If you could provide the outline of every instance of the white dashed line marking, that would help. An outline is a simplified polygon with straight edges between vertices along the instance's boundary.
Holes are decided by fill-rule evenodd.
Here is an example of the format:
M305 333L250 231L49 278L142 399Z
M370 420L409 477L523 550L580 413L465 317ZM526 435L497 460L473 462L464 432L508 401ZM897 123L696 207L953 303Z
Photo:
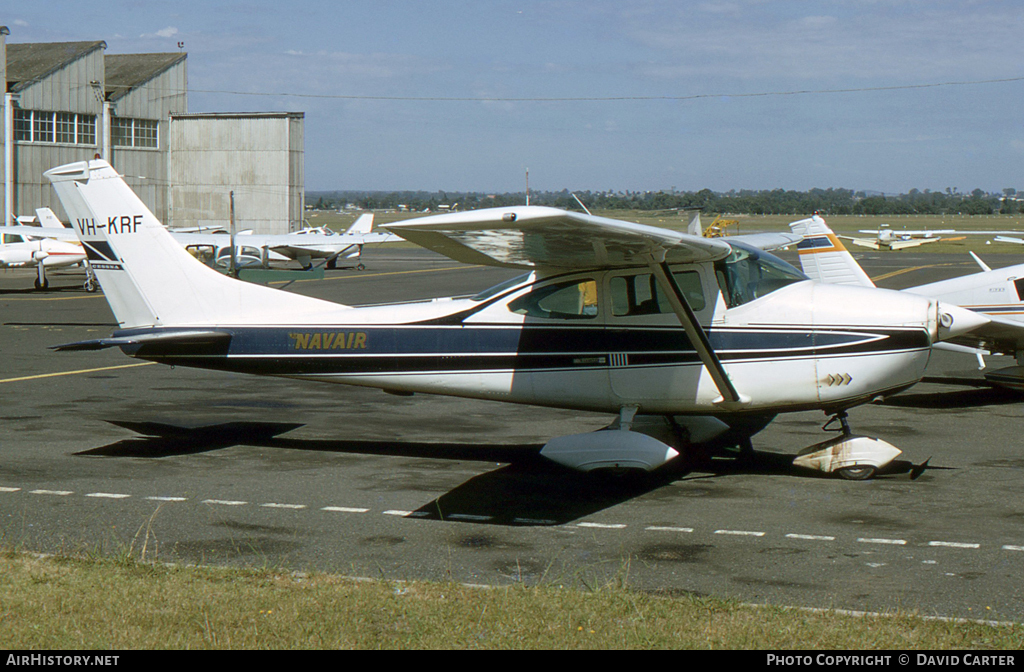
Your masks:
M892 545L906 545L907 541L899 539L871 538L858 538L857 541L861 543L883 544Z
M737 536L744 536L763 537L766 533L757 531L751 531L731 530L721 529L715 531L714 534Z
M981 548L981 543L956 542L935 540L927 542L927 546L932 547L977 550ZM494 516L463 513L454 513L444 517L445 520L472 522L486 522L494 520ZM616 524L589 522L580 522L566 527L590 529L620 530L627 529L629 524ZM717 529L712 533L718 535L761 538L766 536L766 532L745 530ZM858 543L900 546L908 546L907 540L899 539L861 537L856 539ZM836 542L836 536L793 533L786 533L784 538L796 540ZM431 516L431 512L390 509L383 511L382 515L411 518L426 518ZM652 525L643 528L648 532L694 533L695 529L690 527L664 526ZM324 506L319 510L327 512L362 514L369 513L370 508L338 506ZM133 496L125 493L92 492L81 496L97 499L124 500ZM293 510L303 510L309 508L307 504L291 504L271 502L258 505L263 508ZM550 519L514 518L513 523L523 525L559 525L559 521ZM250 502L238 500L204 499L202 504L225 506L245 506ZM41 489L25 491L31 494L67 497L76 493L74 491ZM145 500L161 502L189 502L189 497L175 496L145 496ZM11 493L24 491L21 487L0 486L0 493ZM1007 545L1001 545L1002 550L1024 552L1024 545ZM936 561L923 561L928 565ZM872 564L868 566L883 566Z
M934 547L947 547L951 548L974 549L980 548L980 544L974 543L948 542L944 541L930 541L927 545Z

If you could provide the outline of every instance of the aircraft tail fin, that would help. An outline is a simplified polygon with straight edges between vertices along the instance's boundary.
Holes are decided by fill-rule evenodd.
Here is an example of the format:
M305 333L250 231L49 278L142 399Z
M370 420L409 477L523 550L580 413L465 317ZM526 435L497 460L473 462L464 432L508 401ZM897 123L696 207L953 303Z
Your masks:
M804 237L797 245L802 271L812 279L823 283L857 285L874 288L874 284L820 215L789 224L793 232Z
M687 227L687 233L694 236L701 237L704 235L703 229L700 218L700 210L694 210Z
M366 234L371 232L374 218L374 214L370 213L366 213L359 216L356 220L345 232L347 234Z
M36 215L42 228L61 229L66 228L49 207L36 208Z
M236 324L314 321L343 306L229 278L199 262L178 243L112 167L106 161L95 160L64 165L46 171L85 248L89 262L121 327Z

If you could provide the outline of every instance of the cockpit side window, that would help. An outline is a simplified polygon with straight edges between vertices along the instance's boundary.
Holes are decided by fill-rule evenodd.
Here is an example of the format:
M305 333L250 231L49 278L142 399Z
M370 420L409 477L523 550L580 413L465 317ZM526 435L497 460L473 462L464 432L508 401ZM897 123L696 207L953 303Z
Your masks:
M609 283L610 299L613 316L629 316L672 313L672 308L667 298L657 285L657 281L651 273L612 277ZM705 306L705 299L699 273L692 271L673 272L674 279L694 311L701 311Z
M1024 301L1024 278L1015 279L1014 283L1019 300Z
M786 262L772 255L748 246L731 242L733 249L729 256L715 263L716 276L727 306L731 308L753 301L790 284L808 279L808 277Z
M592 279L578 279L573 281L540 286L512 301L508 305L509 310L514 313L532 317L548 319L591 319L596 317L598 313L597 283Z

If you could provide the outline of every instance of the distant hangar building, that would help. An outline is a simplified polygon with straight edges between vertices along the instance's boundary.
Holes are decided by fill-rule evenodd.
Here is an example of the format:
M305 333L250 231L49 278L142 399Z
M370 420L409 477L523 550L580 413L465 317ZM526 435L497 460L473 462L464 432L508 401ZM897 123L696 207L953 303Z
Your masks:
M6 82L0 138L3 148L2 201L5 223L11 224L19 216L32 216L39 207L50 207L64 222L69 219L43 173L54 166L99 156L109 161L161 221L170 226L227 225L230 220L230 192L234 192L236 224L239 230L252 229L261 233L283 233L301 227L304 204L304 117L303 113L188 114L187 53L107 54L104 41L8 44L9 29L0 26L0 81Z

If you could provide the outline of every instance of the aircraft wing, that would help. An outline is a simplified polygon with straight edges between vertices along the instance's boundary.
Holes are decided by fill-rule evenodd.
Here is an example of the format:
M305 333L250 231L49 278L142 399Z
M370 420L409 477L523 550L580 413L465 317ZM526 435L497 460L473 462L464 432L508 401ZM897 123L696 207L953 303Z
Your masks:
M710 261L727 256L732 248L724 241L694 236L660 228L541 206L517 206L505 208L492 208L424 217L388 224L383 227L412 242L464 263L528 269L542 267L567 269L647 265L652 254L656 260L671 263Z
M320 248L335 248L340 249L353 245L396 241L398 237L389 233L377 232L373 233L343 234L326 235L314 233L296 234L254 234L250 233L236 234L235 241L236 246L247 246L261 248L265 246L272 250L282 252L288 250L306 250ZM172 231L172 236L183 246L198 245L207 245L217 247L230 246L230 235L221 233L191 233ZM37 228L35 227L19 227L23 228Z
M794 233L783 233L762 233L731 236L727 239L730 241L737 241L757 248L764 251L771 251L791 246L798 243L802 240L802 236Z
M883 248L875 238L851 238L847 236L835 236L838 238L844 238L855 245L862 247L869 247L873 250L879 250Z
M62 227L60 228L53 228L37 226L28 226L19 225L15 226L0 226L0 234L12 234L38 238L47 238L70 242L79 242L79 238L76 232L72 229Z
M389 242L399 240L399 236L389 233L375 232L377 233L365 233L324 235L320 234L305 234L301 235L287 234L260 236L253 236L252 239L259 239L259 248L266 244L271 250L279 251L290 249L302 250L328 247L341 248L354 245ZM236 239L236 244L249 240L250 238Z
M914 238L916 239L902 240L894 240L887 245L893 250L896 250L919 246L931 242L938 242L942 238Z

